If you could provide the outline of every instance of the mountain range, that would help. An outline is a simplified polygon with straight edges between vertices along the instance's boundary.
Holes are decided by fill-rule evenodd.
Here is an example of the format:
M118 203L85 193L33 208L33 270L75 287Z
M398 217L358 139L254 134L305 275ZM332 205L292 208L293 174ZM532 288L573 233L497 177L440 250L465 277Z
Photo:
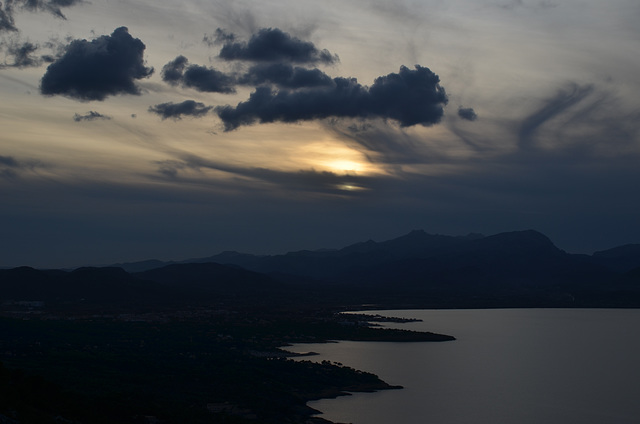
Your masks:
M420 229L397 238L381 242L369 240L338 249L305 250L276 255L254 255L228 251L213 256L176 262L149 261L115 264L108 267L89 267L72 270L38 270L26 267L0 271L0 300L75 301L133 305L178 302L247 302L266 304L274 301L292 303L328 302L337 305L354 305L371 304L384 307L640 307L640 244L626 245L588 255L568 253L556 247L548 237L534 230L508 232L487 236L473 233L463 237L430 234Z

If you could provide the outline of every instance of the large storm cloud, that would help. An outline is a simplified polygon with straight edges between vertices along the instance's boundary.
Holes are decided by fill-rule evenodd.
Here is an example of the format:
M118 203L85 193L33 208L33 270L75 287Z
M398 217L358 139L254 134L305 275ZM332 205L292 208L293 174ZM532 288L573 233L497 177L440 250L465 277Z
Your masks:
M414 70L402 66L398 72L376 78L373 85L369 87L359 84L356 79L334 78L330 86L307 88L297 90L287 89L275 90L266 86L259 86L248 100L240 103L235 107L227 105L216 109L227 131L235 129L242 125L250 125L255 123L288 122L336 117L382 118L395 120L403 127L418 125L428 126L439 122L443 115L443 107L449 102L445 90L439 83L439 77L428 68L416 65Z
M146 67L143 56L145 46L142 41L131 36L126 27L119 27L110 36L104 35L91 41L83 40L74 40L67 47L64 55L49 66L41 81L41 93L47 95L62 95L83 101L96 100L102 100L111 95L124 94L140 94L140 88L136 85L135 80L148 77L152 74L153 68Z
M220 58L227 60L270 61L282 61L296 63L321 63L330 64L339 61L337 55L333 55L326 49L318 50L312 42L301 40L277 28L263 28L253 35L248 42L237 42L234 37L220 30L217 34L225 34L225 40L219 54Z

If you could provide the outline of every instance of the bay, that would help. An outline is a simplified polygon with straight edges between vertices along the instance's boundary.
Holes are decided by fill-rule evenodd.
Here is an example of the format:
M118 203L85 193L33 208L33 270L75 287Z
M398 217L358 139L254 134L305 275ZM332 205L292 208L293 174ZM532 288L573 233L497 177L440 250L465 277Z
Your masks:
M494 424L638 423L640 410L640 309L490 309L486 310L398 310L365 312L387 316L422 319L422 323L384 324L389 327L442 333L456 336L456 341L436 343L342 342L335 343L295 345L286 349L296 352L314 351L320 354L310 358L316 361L328 360L373 373L392 385L402 385L405 389L365 393L312 402L308 405L322 412L322 417L335 422L359 424L416 424L420 423L447 424L489 423Z

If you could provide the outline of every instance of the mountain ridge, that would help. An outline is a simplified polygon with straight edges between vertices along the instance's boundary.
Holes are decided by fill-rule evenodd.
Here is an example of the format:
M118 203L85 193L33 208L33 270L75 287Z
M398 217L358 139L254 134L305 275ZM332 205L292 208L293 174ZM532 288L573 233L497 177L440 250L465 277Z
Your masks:
M258 272L287 272L296 271L291 269L286 270L280 269L288 262L293 262L291 258L305 258L307 262L304 266L315 267L321 259L348 257L356 260L363 255L376 253L378 260L393 258L446 256L459 255L465 252L469 255L475 254L484 249L495 250L503 246L503 254L513 255L512 249L521 250L525 245L530 249L542 249L560 256L561 252L572 256L575 261L581 260L622 273L640 267L640 244L629 244L595 252L591 255L568 253L556 247L549 237L536 230L528 229L517 231L504 232L487 236L477 233L470 233L464 236L453 236L427 233L423 230L413 230L408 233L395 238L378 242L371 239L363 242L358 242L336 249L301 250L269 255L258 255L233 251L226 251L210 256L180 260L162 261L154 259L109 265L122 268L128 272L140 272L175 264L198 263L218 263L238 266Z
M430 234L419 229L402 236L381 242L367 241L332 250L303 250L277 255L253 255L228 251L209 257L168 263L152 260L129 264L129 269L122 267L85 267L72 270L39 270L23 267L0 271L0 300L80 300L98 302L108 300L114 304L131 305L155 302L231 300L267 304L271 300L308 303L328 301L338 303L410 304L437 307L554 306L640 306L640 253L634 245L611 249L591 256L572 254L558 248L546 235L534 230L515 231L486 236L474 235L461 237ZM151 269L140 270L144 264L153 265Z

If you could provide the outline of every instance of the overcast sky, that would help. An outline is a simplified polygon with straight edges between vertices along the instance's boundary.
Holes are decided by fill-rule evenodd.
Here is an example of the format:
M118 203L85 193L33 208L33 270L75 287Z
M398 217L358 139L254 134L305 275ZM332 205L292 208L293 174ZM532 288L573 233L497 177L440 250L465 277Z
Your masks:
M636 0L492 0L336 1L278 0L261 2L237 0L3 0L0 11L0 266L60 267L148 259L179 259L212 255L227 249L257 254L337 247L369 239L381 241L421 228L430 233L456 235L537 229L569 252L586 253L640 241L640 25L640 3Z

